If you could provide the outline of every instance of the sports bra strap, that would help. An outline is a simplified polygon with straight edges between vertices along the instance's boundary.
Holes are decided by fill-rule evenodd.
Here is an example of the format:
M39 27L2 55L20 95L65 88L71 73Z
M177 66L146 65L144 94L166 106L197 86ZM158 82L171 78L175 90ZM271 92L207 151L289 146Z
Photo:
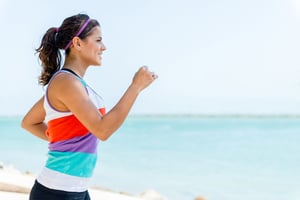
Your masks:
M61 71L65 71L70 73L74 75L74 77L75 75L77 79L86 87L87 85L87 83L77 74L72 70L67 68L62 68Z

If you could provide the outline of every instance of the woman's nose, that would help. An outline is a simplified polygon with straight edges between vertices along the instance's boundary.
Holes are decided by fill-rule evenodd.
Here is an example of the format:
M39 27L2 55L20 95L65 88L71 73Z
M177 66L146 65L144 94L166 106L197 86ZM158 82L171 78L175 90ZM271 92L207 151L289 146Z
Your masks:
M106 45L105 47L104 43L102 43L101 48L102 51L105 51L106 49Z

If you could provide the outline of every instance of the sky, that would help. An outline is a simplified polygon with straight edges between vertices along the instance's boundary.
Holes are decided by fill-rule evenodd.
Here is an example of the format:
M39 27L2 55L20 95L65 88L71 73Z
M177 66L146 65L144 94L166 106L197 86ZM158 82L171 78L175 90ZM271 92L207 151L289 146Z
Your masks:
M84 79L104 98L108 111L116 104L131 82L133 75L141 65L146 65L160 77L154 83L140 94L130 114L296 114L300 114L300 0L251 0L246 1L236 0L213 0L209 1L197 0L153 0L149 1L131 0L90 1L68 0L64 1L56 0L34 1L0 0L1 47L0 49L2 74L0 80L0 115L24 115L27 111L43 94L45 89L37 83L41 68L34 49L38 47L44 33L51 27L58 27L66 17L83 12L100 22L103 35L103 41L107 48L103 56L103 63L101 67L91 66Z

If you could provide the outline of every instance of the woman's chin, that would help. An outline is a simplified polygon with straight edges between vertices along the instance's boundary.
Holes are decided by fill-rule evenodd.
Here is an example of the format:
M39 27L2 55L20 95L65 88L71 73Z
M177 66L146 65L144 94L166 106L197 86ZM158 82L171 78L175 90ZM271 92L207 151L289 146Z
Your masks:
M91 65L95 66L101 66L102 64L102 62L96 62Z

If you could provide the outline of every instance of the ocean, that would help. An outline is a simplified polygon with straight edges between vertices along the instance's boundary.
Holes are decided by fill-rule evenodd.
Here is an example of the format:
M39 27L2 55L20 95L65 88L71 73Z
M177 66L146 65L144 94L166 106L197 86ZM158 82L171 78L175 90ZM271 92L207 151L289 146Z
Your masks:
M106 141L99 144L99 157L91 185L95 185L110 189L114 191L138 194L149 189L155 190L170 200L192 200L197 196L204 196L209 200L300 200L300 118L294 117L255 117L221 116L130 116L119 130ZM0 117L0 162L6 165L11 165L24 172L29 171L37 174L43 166L46 159L47 143L31 135L20 128L21 117Z

